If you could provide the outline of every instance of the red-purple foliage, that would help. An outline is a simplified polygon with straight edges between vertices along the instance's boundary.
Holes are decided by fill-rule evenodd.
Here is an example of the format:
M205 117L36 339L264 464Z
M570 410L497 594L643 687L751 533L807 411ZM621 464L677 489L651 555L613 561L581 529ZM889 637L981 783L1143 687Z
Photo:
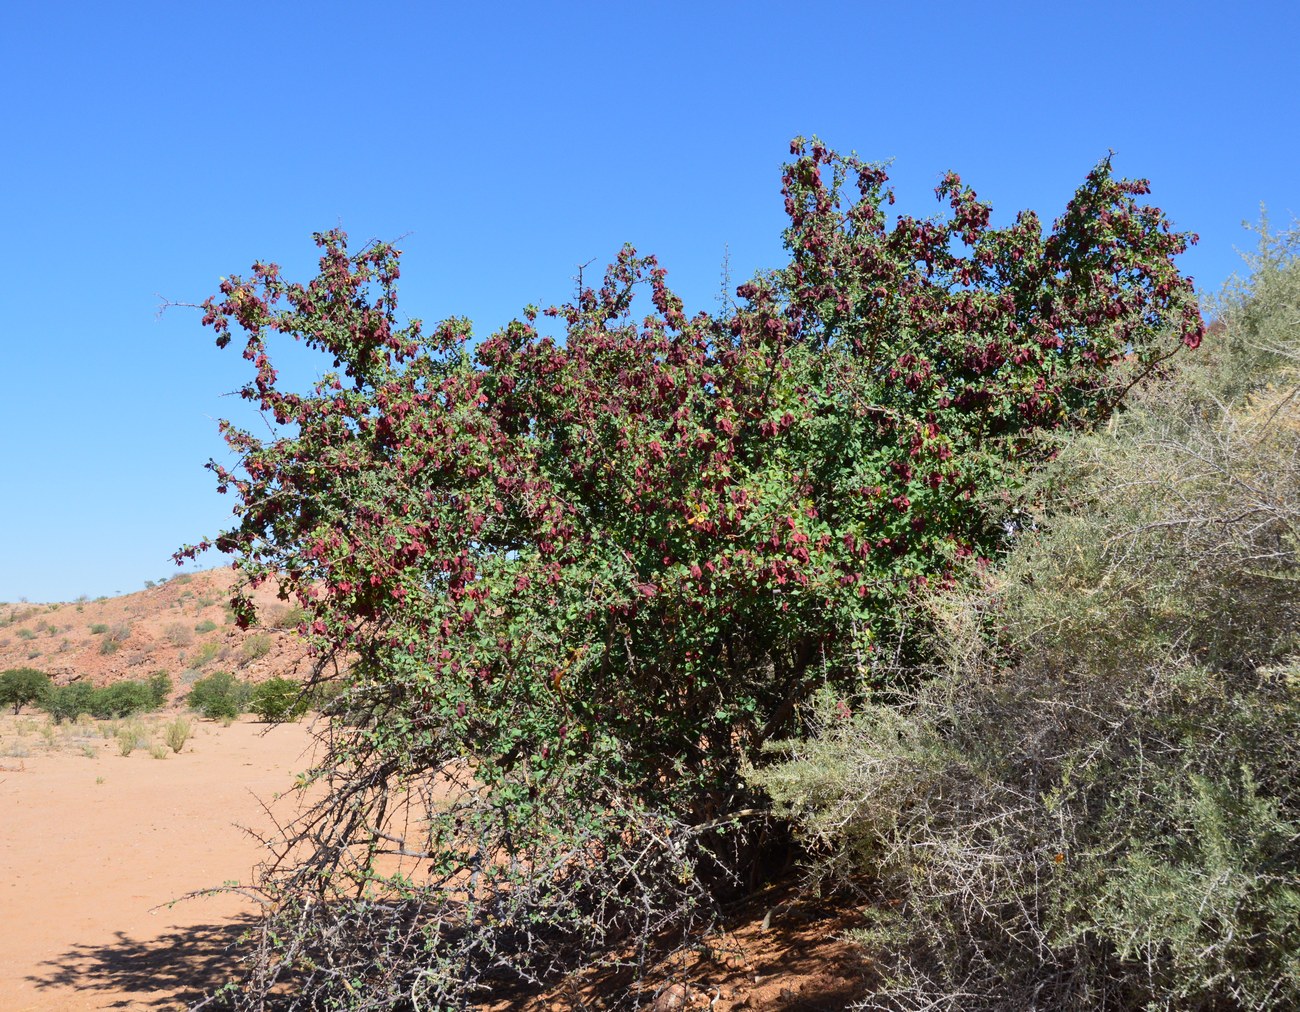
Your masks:
M848 696L862 688L877 646L916 587L959 579L967 564L996 552L1005 534L997 512L1069 429L1102 420L1139 378L1203 333L1192 285L1172 263L1188 244L1157 209L1137 203L1147 184L1114 179L1108 161L1096 166L1047 234L1032 211L993 229L989 208L951 172L935 191L951 210L943 219L886 218L893 197L882 169L796 139L784 176L789 265L740 286L734 312L687 316L656 261L625 247L598 287L546 312L565 326L563 341L540 336L534 309L475 345L467 321L398 324L398 250L380 243L350 254L342 232L319 234L320 274L305 286L284 281L273 264L224 282L203 318L223 347L237 330L256 373L242 393L285 428L271 441L222 423L240 468L214 467L222 490L236 492L239 524L216 539L254 583L270 578L313 610L307 632L321 649L347 651L385 710L391 747L430 767L455 750L474 755L485 780L523 781L522 803L579 758L606 756L609 773L696 818L712 817L732 788L739 754L776 733L788 734L799 703L826 681ZM319 348L336 368L306 394L281 390L266 342L276 332ZM648 293L651 311L634 316L635 290Z

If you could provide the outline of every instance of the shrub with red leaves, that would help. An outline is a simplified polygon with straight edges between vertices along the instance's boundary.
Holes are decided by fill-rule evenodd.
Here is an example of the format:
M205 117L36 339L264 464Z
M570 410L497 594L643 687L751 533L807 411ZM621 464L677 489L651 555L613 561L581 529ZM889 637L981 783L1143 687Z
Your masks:
M224 347L237 332L256 373L242 393L283 427L273 440L222 423L239 468L209 465L238 500L238 524L214 540L254 584L270 578L311 612L306 632L324 656L348 656L354 688L376 715L352 739L402 771L439 769L452 755L471 759L480 782L511 806L516 847L541 799L560 789L584 796L574 770L624 785L640 802L700 825L742 805L737 766L765 740L794 733L801 703L827 682L848 697L870 681L874 654L897 630L909 596L918 586L950 583L1007 537L1000 511L1069 429L1104 420L1135 382L1203 335L1196 297L1172 261L1192 240L1138 199L1148 188L1097 165L1047 233L1031 211L998 229L973 191L951 172L937 186L947 216L887 220L892 197L883 169L797 139L783 175L790 263L740 286L733 311L689 316L655 260L624 247L600 284L541 314L533 309L477 343L466 320L398 323L399 250L380 242L353 254L339 231L318 235L321 273L307 284L289 283L273 264L225 281L203 318ZM277 333L318 348L334 366L309 393L281 389L267 342ZM249 599L235 602L242 621L253 620Z

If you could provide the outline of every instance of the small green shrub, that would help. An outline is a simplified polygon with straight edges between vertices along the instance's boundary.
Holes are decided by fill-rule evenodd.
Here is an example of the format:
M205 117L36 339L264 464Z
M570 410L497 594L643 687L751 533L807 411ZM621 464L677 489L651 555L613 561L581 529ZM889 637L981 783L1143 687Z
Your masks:
M139 681L123 681L95 690L91 700L89 712L95 717L101 719L122 718L155 709L155 696L149 685Z
M29 640L36 638L36 632L29 628L24 627L17 630L17 634L20 639Z
M42 706L57 724L65 720L74 721L84 714L90 714L96 690L89 682L78 681L65 685L52 687L42 701Z
M89 625L89 630L92 635L100 635L106 633L109 629L108 625L101 623L97 623Z
M155 742L150 744L149 749L151 756L155 759L166 759L169 753L167 745L161 742Z
M202 667L213 660L221 650L221 644L215 641L205 641L198 646L189 660L190 666L194 668Z
M270 652L274 642L271 636L264 634L255 634L246 638L240 648L240 656L242 663L247 664L264 656Z
M270 723L279 723L296 721L307 712L309 701L298 682L280 677L274 677L255 686L252 690L249 709L264 721Z
M116 652L131 635L131 627L125 623L120 623L115 625L108 630L100 644L99 651L102 655L108 655Z
M189 706L208 719L233 720L246 710L251 696L251 688L247 683L237 679L230 672L217 672L196 682L188 695Z
M175 753L180 754L191 734L192 728L191 722L186 717L178 716L165 726L164 733L164 740L167 746Z
M166 705L169 700L173 687L173 681L170 675L165 671L160 670L149 676L145 683L149 690L152 701L152 709L159 709Z
M144 737L140 728L135 725L127 725L120 728L116 735L120 756L129 756L135 748L143 743Z

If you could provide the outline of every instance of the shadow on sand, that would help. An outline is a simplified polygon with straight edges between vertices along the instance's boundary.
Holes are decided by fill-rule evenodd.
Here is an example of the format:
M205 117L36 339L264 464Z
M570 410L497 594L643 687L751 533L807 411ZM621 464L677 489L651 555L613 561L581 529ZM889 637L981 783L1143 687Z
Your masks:
M57 958L41 964L42 972L27 977L37 990L70 989L86 992L113 992L116 998L104 993L103 1009L174 1009L192 1003L231 979L237 966L231 947L242 933L255 923L251 916L212 924L192 925L141 942L119 931L114 942L97 945L76 945Z

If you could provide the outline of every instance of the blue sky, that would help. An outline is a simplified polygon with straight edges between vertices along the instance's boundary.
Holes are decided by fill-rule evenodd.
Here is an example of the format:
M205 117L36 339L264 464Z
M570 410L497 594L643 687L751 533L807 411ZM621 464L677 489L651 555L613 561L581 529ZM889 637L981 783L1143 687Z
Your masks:
M1119 172L1150 177L1156 203L1203 240L1181 263L1211 293L1235 270L1262 201L1277 222L1300 212L1300 105L1295 77L1300 14L1293 3L868 3L691 2L442 5L429 3L10 4L0 42L4 129L0 317L4 383L0 419L0 600L59 600L129 591L171 572L170 551L224 526L231 500L217 496L203 462L222 451L215 420L241 414L242 359L216 350L194 311L157 312L160 298L196 303L261 257L302 278L314 264L310 233L342 224L355 240L404 237L403 310L427 320L468 314L486 334L530 302L549 304L568 295L577 263L605 264L625 241L658 255L689 308L713 308L726 249L735 279L781 261L779 169L792 136L818 134L832 146L893 162L900 211L937 211L931 191L942 171L955 168L1006 219L1023 206L1052 218L1094 162L1114 148Z

